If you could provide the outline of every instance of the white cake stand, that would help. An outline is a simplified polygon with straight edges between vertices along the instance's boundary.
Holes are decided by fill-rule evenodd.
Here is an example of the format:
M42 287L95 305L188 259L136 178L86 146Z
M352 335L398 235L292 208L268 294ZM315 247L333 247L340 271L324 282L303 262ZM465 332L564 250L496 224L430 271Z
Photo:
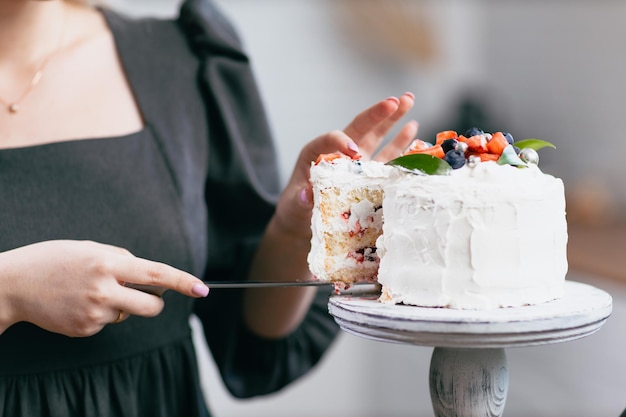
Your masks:
M588 336L600 329L612 312L612 298L608 293L586 284L566 280L564 298L539 305L481 311L382 304L374 297L332 296L329 303L329 311L343 330L354 335L376 340L434 347L430 367L430 393L436 417L489 417L502 416L508 390L508 368L504 348L529 346L568 341Z

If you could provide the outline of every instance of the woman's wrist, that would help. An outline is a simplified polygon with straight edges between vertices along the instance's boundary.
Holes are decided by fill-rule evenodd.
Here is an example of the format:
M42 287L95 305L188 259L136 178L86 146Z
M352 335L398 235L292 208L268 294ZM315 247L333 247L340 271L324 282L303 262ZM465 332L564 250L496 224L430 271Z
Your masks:
M279 216L275 215L269 222L265 231L264 240L267 242L272 242L271 245L279 254L278 256L283 256L288 252L292 261L300 260L303 262L296 262L292 267L299 264L304 266L305 271L308 271L308 267L306 267L306 257L309 251L311 237L310 220L306 220L306 226L296 227L288 222L284 222Z
M266 232L269 232L276 237L282 240L307 245L310 243L311 235L311 228L312 202L308 194L304 188L294 190L295 186L290 189L286 189L276 208L275 212L267 226Z
M7 251L0 253L0 334L17 322L16 321L14 311L14 299L12 292L16 278L12 276L10 267L8 262L11 257L7 255Z

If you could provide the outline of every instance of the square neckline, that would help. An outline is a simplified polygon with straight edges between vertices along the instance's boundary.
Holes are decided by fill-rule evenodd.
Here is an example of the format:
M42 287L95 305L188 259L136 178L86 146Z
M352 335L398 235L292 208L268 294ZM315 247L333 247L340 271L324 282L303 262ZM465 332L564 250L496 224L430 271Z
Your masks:
M121 52L119 42L119 36L113 24L111 24L110 15L115 13L114 11L98 6L93 9L100 14L105 24L112 36L113 42L114 52L120 64L121 70L127 85L134 104L141 118L141 127L137 130L127 133L119 135L111 134L106 134L81 138L46 139L42 141L31 144L4 147L0 145L0 154L10 153L12 151L28 150L35 148L43 148L56 145L65 146L73 142L96 142L120 140L126 140L146 135L152 130L146 118L144 110L135 85L131 82L131 78L129 75L127 62L124 56Z

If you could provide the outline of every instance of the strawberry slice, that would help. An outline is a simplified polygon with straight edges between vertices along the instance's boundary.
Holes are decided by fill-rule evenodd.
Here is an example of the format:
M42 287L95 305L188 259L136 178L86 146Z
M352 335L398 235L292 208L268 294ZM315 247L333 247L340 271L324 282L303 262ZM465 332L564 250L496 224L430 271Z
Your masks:
M456 131L450 130L446 130L448 131L442 131L436 134L436 143L434 144L438 145L442 144L444 140L449 139L457 139L458 135Z
M505 136L502 132L497 132L492 134L492 139L487 143L487 148L489 152L494 154L501 155L505 147L509 144Z
M436 145L427 148L416 150L411 150L406 153L407 154L425 154L435 156L441 158L443 158L445 154L441 145Z
M484 135L477 135L467 138L466 142L468 146L468 151L475 153L484 153L488 152L487 141Z
M323 161L330 162L336 159L341 158L349 158L349 157L343 154L339 153L328 153L326 154L320 154L316 160L314 165L317 165Z

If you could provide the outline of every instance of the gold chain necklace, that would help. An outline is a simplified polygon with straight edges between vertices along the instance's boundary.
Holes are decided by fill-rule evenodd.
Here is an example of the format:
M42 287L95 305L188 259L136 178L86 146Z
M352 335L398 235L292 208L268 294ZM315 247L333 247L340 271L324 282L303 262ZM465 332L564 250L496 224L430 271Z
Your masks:
M6 101L0 97L0 102L6 106L10 114L16 114L20 108L21 103L37 85L41 79L43 75L43 71L45 67L45 63L40 66L40 67L35 73L29 84L27 88L17 100L10 102Z
M14 101L7 101L0 97L0 103L6 106L9 113L12 114L16 114L19 110L22 102L35 88L39 83L44 73L45 68L49 62L50 58L60 50L63 45L67 26L67 10L65 10L62 24L62 28L57 48L48 54L41 62L23 93Z

